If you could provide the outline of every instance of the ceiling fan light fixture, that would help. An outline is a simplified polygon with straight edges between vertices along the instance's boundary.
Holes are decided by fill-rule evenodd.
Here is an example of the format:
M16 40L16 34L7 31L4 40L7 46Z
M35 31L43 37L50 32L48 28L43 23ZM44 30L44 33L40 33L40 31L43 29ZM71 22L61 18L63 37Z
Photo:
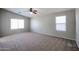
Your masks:
M32 15L34 13L30 12L28 12Z

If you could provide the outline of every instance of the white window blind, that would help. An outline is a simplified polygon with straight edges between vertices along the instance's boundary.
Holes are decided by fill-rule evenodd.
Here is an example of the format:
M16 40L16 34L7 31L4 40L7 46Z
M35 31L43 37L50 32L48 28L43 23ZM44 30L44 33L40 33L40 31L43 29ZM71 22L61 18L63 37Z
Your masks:
M66 31L66 16L60 16L56 17L56 30L59 31Z

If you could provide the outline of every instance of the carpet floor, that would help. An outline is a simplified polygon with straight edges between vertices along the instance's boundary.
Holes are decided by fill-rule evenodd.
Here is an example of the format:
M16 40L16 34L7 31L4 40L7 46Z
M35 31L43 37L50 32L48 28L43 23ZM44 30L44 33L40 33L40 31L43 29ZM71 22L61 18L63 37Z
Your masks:
M41 34L29 32L25 33L22 33L8 36L0 38L0 51L78 51L79 50L75 42L75 41L62 38L59 38L51 36Z

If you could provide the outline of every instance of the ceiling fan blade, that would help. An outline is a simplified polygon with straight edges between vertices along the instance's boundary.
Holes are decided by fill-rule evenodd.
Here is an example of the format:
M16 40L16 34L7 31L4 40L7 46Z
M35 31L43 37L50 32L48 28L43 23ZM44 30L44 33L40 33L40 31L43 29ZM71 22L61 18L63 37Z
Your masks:
M36 14L37 14L37 10L34 10L33 13Z
M30 8L30 12L32 12L32 8Z

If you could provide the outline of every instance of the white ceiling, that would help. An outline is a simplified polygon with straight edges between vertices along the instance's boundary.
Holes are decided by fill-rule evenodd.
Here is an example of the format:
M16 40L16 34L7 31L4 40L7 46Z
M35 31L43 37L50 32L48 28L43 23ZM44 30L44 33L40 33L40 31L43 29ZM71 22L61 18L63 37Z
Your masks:
M22 15L28 17L32 17L32 16L29 12L29 8L4 8L4 9L17 14Z
M4 8L4 9L18 14L21 15L28 17L40 16L53 13L58 12L69 10L73 9L71 8L33 8L35 9L39 12L35 15L36 14L30 14L29 9L30 8Z

